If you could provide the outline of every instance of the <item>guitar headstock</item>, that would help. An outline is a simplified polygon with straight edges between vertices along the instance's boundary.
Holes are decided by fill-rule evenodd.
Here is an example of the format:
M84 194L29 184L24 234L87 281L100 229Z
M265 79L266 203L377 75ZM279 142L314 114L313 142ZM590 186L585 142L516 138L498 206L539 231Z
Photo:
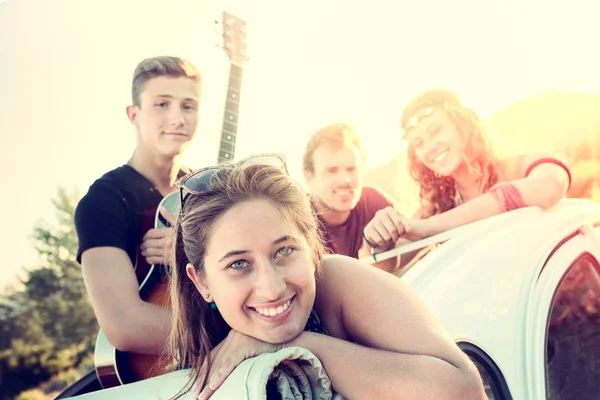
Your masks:
M246 54L246 22L243 20L223 10L221 27L222 29L222 42L219 46L224 49L231 63L241 66L248 58Z

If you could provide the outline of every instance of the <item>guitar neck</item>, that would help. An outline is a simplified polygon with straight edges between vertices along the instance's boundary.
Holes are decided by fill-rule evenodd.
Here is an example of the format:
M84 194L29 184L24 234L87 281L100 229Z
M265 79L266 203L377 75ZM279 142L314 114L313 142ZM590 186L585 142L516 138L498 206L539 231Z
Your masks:
M230 161L234 159L235 155L235 150L237 131L239 109L239 105L242 77L243 70L242 67L231 63L230 67L229 80L227 92L227 97L225 106L221 136L218 155L218 163Z

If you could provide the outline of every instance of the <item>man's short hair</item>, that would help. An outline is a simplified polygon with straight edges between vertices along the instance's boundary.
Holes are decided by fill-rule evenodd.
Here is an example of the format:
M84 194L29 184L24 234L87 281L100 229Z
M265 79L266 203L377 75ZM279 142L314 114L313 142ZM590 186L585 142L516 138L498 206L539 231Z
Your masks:
M132 101L134 105L140 107L140 94L143 90L146 82L156 77L165 76L176 78L181 77L187 77L196 81L199 85L201 81L201 76L195 66L185 59L169 56L160 56L145 59L138 64L133 75L132 90Z
M347 146L356 148L361 156L361 159L364 164L365 156L359 138L353 127L345 123L335 123L322 128L313 134L307 143L303 157L303 169L314 172L314 165L313 154L318 147L326 146L338 149Z

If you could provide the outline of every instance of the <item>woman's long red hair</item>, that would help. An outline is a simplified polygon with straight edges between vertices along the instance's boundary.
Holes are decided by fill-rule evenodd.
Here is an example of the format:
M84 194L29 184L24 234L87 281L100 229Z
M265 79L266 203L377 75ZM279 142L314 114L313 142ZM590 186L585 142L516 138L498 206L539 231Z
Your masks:
M477 116L471 109L465 108L455 94L450 91L442 89L432 89L421 93L408 104L403 111L401 125L403 129L407 129L408 121L428 107L432 107L438 112L444 112L456 127L464 142L463 160L469 171L478 183L480 193L486 193L498 180L498 163L493 146L481 122ZM419 160L413 147L409 143L408 150L408 165L409 173L416 182L419 188L420 206L420 218L426 218L450 210L457 206L455 182L452 177L440 176L436 174Z

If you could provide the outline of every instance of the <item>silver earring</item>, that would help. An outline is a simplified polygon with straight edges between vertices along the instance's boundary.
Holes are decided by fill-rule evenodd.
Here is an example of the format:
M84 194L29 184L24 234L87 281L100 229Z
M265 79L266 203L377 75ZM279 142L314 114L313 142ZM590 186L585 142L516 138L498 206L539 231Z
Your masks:
M207 299L211 296L210 295L208 292L204 297Z

